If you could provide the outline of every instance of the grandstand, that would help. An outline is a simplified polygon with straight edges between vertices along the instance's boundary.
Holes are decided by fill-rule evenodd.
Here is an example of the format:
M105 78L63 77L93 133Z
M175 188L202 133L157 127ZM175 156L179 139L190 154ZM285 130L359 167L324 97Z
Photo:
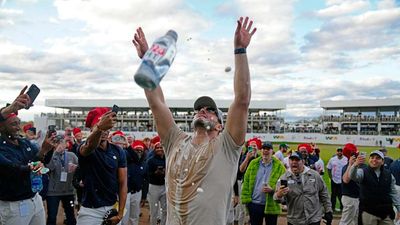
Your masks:
M359 135L400 135L400 98L393 98L391 99L359 100L331 101L321 101L320 104L323 109L322 124L322 129L323 133L330 134Z
M246 139L255 137L274 142L283 142L306 143L313 142L327 144L339 144L352 143L363 146L396 146L400 144L400 99L381 99L377 100L320 101L320 105L324 109L321 118L316 118L304 124L296 122L292 128L285 123L283 114L286 109L286 103L281 101L264 101L252 100L250 105L247 135ZM87 113L94 107L111 107L115 104L122 108L118 116L118 122L115 128L132 135L139 139L156 135L154 120L146 99L47 99L44 104L55 109L54 113L44 113L35 116L35 126L40 130L46 130L48 125L56 125L58 130L63 130L67 127L81 127L87 135L88 129L83 127ZM191 123L194 115L193 108L194 99L189 99L176 100L166 100L178 126L184 131L191 132ZM223 112L225 118L232 100L216 100L217 104Z
M121 108L121 112L118 116L118 120L116 128L126 132L151 132L155 131L155 123L150 109L145 99L47 99L44 106L61 109L62 113L42 113L40 117L35 118L35 124L40 123L44 128L48 125L55 125L60 131L67 127L79 127L84 129L84 123L87 113L95 107L111 107L115 104ZM281 112L286 109L286 103L281 101L261 101L253 100L250 105L249 111L248 132L253 133L264 133L283 132L284 119ZM176 122L181 129L185 131L191 132L191 123L194 115L193 108L194 99L184 99L180 100L167 100L167 104L170 108ZM224 114L224 119L226 119L226 114L232 101L230 100L215 100L219 108Z

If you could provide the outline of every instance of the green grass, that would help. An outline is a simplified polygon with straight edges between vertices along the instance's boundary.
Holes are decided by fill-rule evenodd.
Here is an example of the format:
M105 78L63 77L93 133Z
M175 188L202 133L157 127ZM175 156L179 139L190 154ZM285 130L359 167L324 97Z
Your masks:
M343 145L335 145L317 144L320 150L320 156L324 162L325 168L325 174L323 175L323 179L325 182L327 186L329 193L331 193L330 180L327 171L326 167L329 160L332 156L336 154L336 149L339 147L343 147ZM399 149L392 147L386 147L389 156L395 160L399 158L400 156L400 149ZM379 149L379 147L357 146L358 147L358 151L363 152L367 152L367 156L371 152ZM288 143L288 144L292 150L297 150L297 148L298 144L294 143ZM274 149L278 148L277 144L274 143ZM339 204L337 200L337 203L336 208L339 208Z

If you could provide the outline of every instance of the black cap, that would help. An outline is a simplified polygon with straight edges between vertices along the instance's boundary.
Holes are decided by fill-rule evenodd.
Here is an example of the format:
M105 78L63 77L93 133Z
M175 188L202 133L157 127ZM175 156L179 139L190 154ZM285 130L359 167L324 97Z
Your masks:
M216 104L214 100L211 97L207 96L201 96L196 100L194 104L194 108L195 110L199 110L204 107L210 107L215 109L216 110L218 109Z
M269 142L264 142L261 148L264 149L273 149L273 144Z
M296 151L297 152L293 152L290 156L289 159L296 158L300 160L304 159L302 158L302 154Z
M207 96L201 96L195 101L194 106L194 110L199 110L203 108L204 107L209 107L215 109L216 114L219 122L222 126L223 124L223 118L222 111L218 109L218 108L215 102L211 97Z

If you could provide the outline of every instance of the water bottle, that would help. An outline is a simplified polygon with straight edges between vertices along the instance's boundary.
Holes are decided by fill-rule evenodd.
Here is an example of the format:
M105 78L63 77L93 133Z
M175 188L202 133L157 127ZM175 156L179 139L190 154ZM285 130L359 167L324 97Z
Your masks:
M31 183L31 188L32 192L37 193L35 192L40 192L43 188L42 175L39 171L31 171L30 175ZM37 162L33 162L32 165L33 165Z
M173 61L176 54L176 43L178 35L175 31L169 30L165 35L157 39L153 44L147 51L143 57L142 63L134 76L135 82L140 86L145 89L153 90L158 86L161 80L165 75L169 69Z

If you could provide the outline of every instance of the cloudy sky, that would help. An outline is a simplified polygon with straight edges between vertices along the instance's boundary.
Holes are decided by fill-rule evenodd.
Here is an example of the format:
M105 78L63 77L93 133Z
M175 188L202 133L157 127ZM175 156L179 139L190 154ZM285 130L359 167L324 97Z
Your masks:
M23 86L34 83L43 89L31 111L22 111L20 115L25 120L33 118L33 114L55 110L44 106L44 100L51 98L145 98L143 91L134 83L133 76L140 62L131 41L136 28L142 26L150 43L169 29L178 31L178 52L170 71L161 83L167 99L192 99L207 93L217 99L233 99L233 72L224 72L227 66L233 67L233 36L237 17L247 15L254 19L254 24L258 29L247 51L250 63L252 86L252 100L281 100L287 103L286 118L297 118L317 116L323 111L319 108L320 100L368 99L400 97L400 0L285 0L129 0L123 1L91 0L0 0L0 105L11 102Z

